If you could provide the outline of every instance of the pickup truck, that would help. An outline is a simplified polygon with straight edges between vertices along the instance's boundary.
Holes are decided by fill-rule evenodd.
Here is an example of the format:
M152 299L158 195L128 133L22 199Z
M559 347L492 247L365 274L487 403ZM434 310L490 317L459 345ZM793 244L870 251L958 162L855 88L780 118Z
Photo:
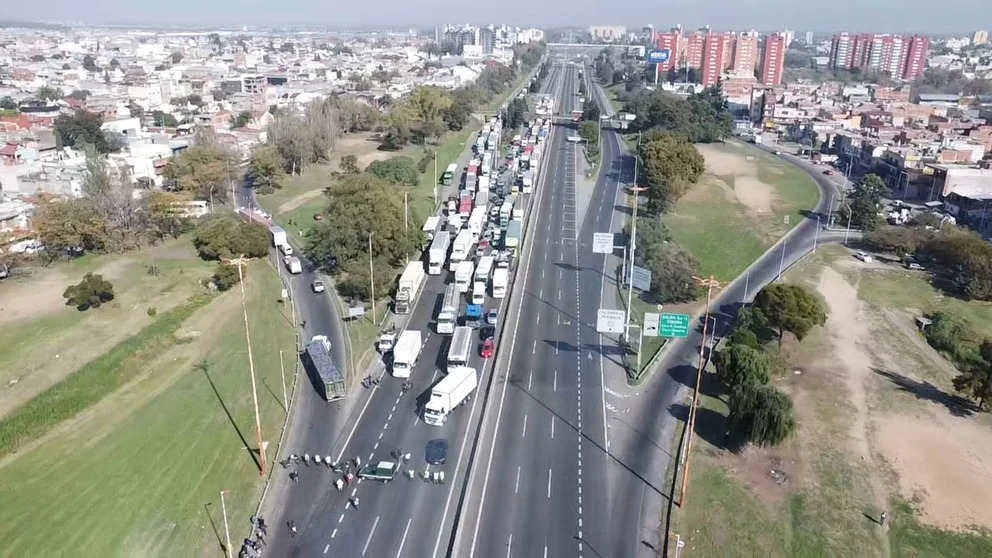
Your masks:
M383 461L378 462L380 463L367 465L358 470L358 477L362 479L377 480L385 483L394 479L397 471L397 465L395 462Z

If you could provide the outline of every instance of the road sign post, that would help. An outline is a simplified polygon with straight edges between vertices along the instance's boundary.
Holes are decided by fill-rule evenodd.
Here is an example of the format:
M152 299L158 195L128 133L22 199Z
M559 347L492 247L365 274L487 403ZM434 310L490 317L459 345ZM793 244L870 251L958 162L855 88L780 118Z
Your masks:
M614 233L594 233L593 244L593 253L602 254L609 254L613 252L614 248Z
M655 337L659 336L660 314L658 313L652 313L646 312L644 314L643 335L650 337Z
M597 332L602 333L610 333L619 334L624 332L625 320L625 316L624 311L604 308L599 308L597 315Z
M661 313L658 328L661 337L665 337L684 338L688 337L690 318L691 317L687 314Z

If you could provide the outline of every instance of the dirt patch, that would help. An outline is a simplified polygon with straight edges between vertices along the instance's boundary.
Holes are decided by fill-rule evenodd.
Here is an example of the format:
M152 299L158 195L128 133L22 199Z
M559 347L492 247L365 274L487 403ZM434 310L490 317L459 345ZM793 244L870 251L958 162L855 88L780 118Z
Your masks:
M752 213L763 215L771 213L774 199L774 187L758 179L758 166L757 161L753 156L749 158L726 150L714 145L701 144L696 146L705 159L705 172L715 177L725 191L732 196L734 200L743 205Z
M919 501L920 517L925 522L944 528L960 530L975 526L992 528L992 509L986 504L992 500L992 436L986 426L976 422L974 418L956 417L940 410L918 416L891 414L880 419L878 443L882 454L898 472L900 489L903 494Z
M329 165L333 171L340 171L340 162L342 157L350 155L356 156L359 168L364 169L373 161L386 159L402 153L379 150L378 134L370 132L361 132L344 135L336 140L331 155Z
M766 509L780 509L788 496L796 492L800 485L796 478L800 468L795 456L788 445L777 448L761 448L750 446L738 453L722 452L717 460L729 475L739 480Z
M284 203L277 208L276 214L281 214L292 211L302 206L308 202L321 196L324 191L321 189L306 192Z
M62 296L67 287L78 282L85 273L67 273L58 267L40 268L33 268L27 277L22 277L0 284L0 327L34 319L65 309L65 301ZM128 257L109 261L93 272L112 282L124 276L136 262Z

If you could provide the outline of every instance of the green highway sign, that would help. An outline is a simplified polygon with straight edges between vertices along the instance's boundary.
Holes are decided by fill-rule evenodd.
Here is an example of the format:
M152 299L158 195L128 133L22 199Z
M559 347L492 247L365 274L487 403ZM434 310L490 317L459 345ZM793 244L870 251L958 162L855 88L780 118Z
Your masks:
M659 332L661 337L687 338L689 332L690 316L686 314L661 313L659 324Z

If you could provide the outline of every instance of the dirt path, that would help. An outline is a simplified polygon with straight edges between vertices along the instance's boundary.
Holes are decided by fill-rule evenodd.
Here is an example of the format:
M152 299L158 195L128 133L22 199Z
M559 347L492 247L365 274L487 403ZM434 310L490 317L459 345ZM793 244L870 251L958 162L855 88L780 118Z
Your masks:
M276 214L283 214L295 210L308 202L319 197L324 193L324 189L319 189L306 192L284 203L277 208Z
M888 508L886 493L880 476L882 471L874 456L870 440L872 425L869 413L868 389L874 375L872 370L873 360L864 343L870 342L872 332L858 296L857 287L849 282L835 269L825 268L819 279L818 289L828 302L828 324L835 357L839 362L835 372L844 376L844 382L848 390L849 401L853 410L849 418L852 422L849 432L851 439L851 447L856 453L863 465L862 469L871 488L871 493L864 496L876 510L884 510ZM886 556L890 554L888 536L881 536Z

